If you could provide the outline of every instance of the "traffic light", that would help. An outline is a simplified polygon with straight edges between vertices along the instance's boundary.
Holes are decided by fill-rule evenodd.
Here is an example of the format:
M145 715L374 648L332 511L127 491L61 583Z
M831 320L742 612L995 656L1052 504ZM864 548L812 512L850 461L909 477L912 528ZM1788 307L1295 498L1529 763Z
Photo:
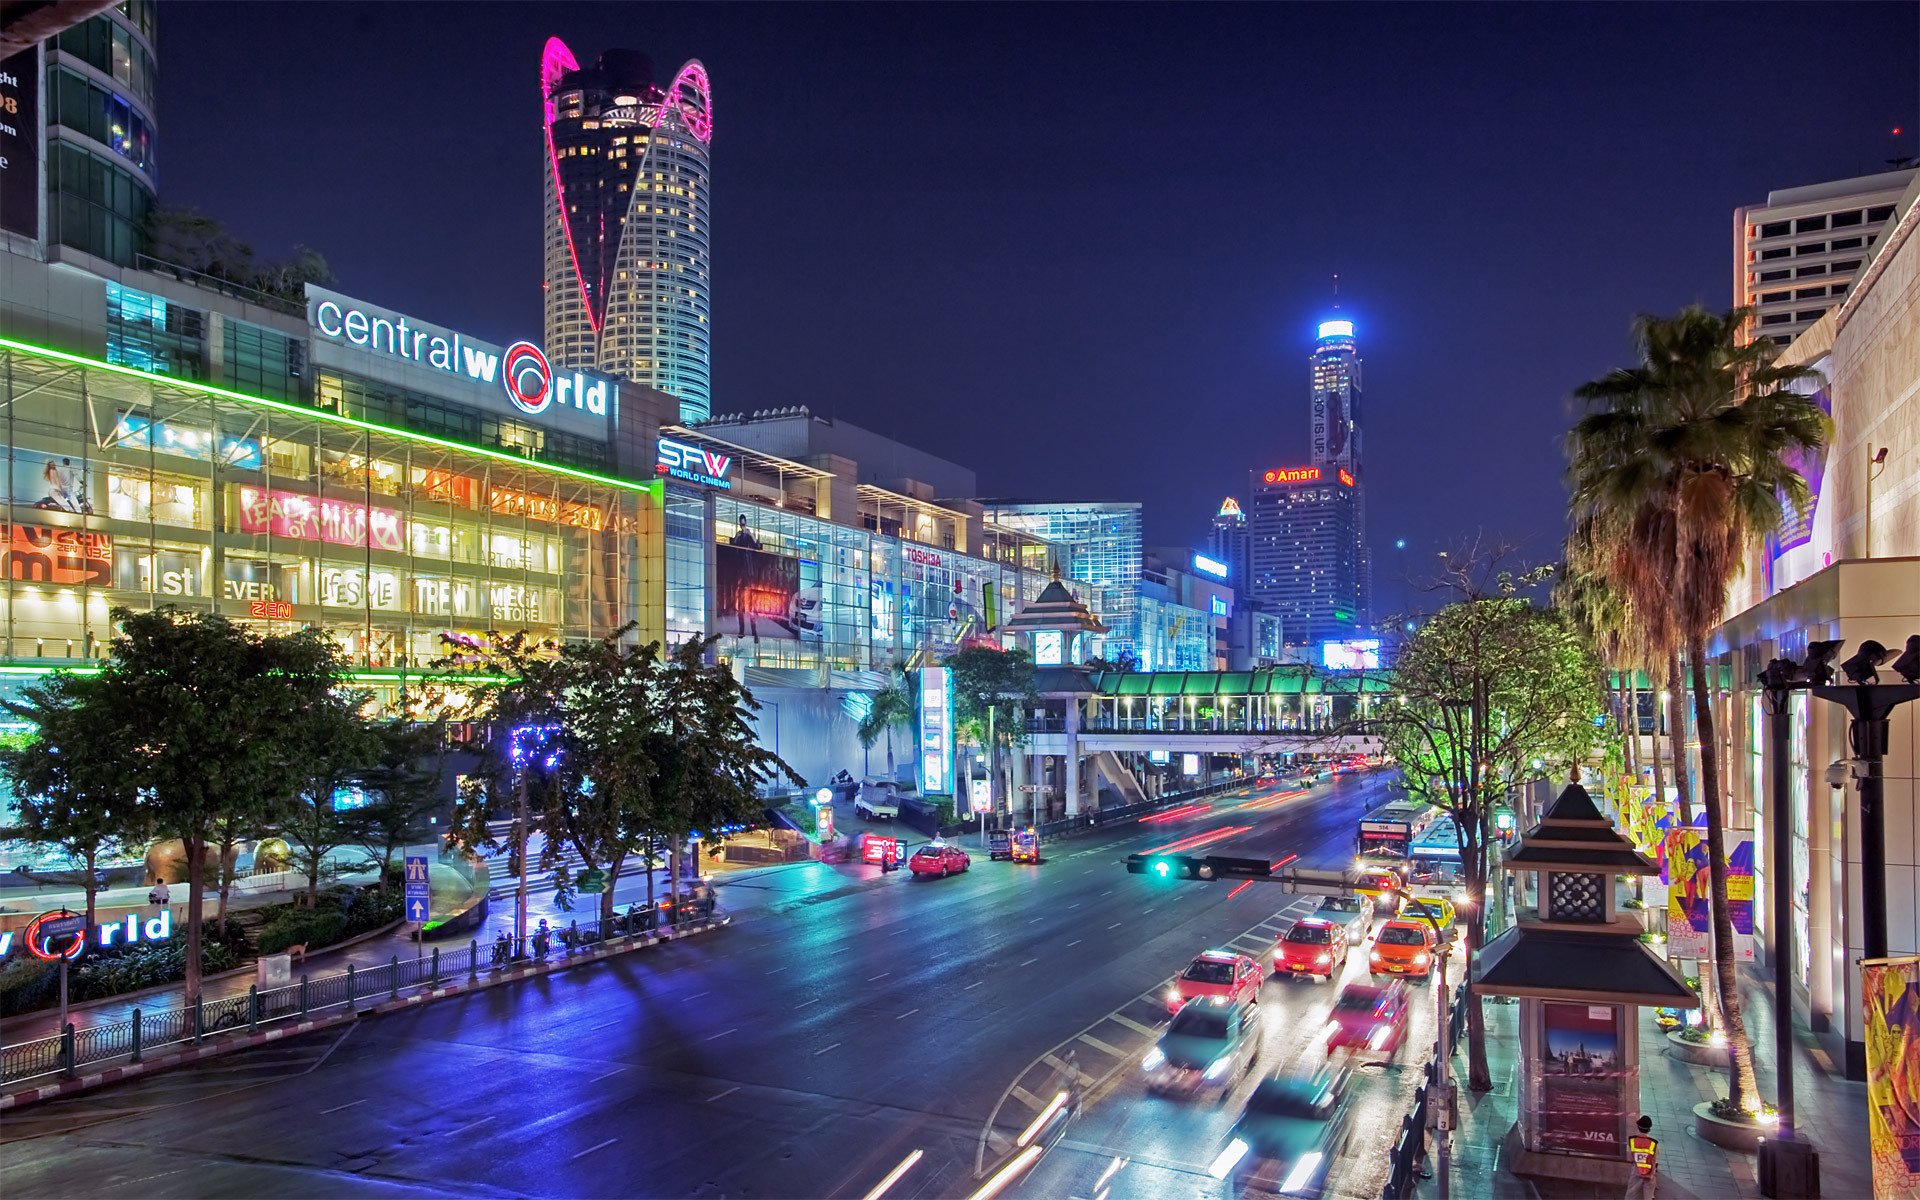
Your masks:
M1129 855L1127 862L1128 873L1145 874L1164 879L1187 879L1212 880L1216 875L1208 859L1176 855L1149 855L1136 853Z
M1149 875L1164 879L1187 879L1210 881L1219 878L1244 878L1272 875L1271 865L1266 859L1225 856L1194 857L1169 854L1136 854L1129 855L1127 865L1128 873Z

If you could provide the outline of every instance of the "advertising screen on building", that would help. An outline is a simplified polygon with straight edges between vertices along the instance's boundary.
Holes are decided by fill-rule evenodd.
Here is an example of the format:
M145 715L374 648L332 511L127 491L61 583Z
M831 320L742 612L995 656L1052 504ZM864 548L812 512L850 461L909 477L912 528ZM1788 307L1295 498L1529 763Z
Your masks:
M0 229L36 240L39 236L39 209L41 194L38 100L41 72L37 45L0 61Z
M377 550L400 551L405 548L403 518L394 510L364 506L291 492L242 486L238 489L240 530L252 534L265 533L277 538L320 540L337 545L368 546Z
M797 641L817 640L821 636L819 588L802 588L800 560L736 545L722 544L715 547L716 589L713 604L712 634L746 638Z
M7 577L17 581L46 583L57 586L111 586L113 577L113 542L110 534L24 524L0 524L0 536L3 540Z
M1328 670L1349 670L1378 669L1380 665L1380 641L1376 639L1351 639L1338 641L1327 641L1322 644L1322 665Z
M950 669L945 667L926 667L921 670L919 702L921 789L923 795L953 794L953 704Z

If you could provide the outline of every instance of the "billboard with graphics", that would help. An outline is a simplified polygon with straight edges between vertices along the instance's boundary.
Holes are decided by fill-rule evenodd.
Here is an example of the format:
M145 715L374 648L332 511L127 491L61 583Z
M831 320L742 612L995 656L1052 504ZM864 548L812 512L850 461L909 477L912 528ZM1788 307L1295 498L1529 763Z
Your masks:
M711 632L718 635L764 640L815 641L822 637L820 588L802 588L800 560L742 546L723 543L715 547L716 586Z

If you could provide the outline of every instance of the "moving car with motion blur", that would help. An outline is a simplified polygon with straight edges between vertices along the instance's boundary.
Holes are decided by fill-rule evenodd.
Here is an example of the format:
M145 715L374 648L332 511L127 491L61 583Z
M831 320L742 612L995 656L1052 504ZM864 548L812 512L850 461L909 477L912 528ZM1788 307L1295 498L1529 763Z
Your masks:
M1190 1096L1216 1088L1222 1101L1240 1076L1256 1064L1260 1046L1259 1008L1254 1005L1190 1004L1177 1013L1142 1062L1150 1092Z
M1383 923L1376 936L1373 949L1369 955L1369 972L1376 977L1383 974L1403 975L1425 979L1429 977L1437 944L1432 927L1424 920L1396 919Z
M1235 1195L1245 1188L1295 1197L1320 1196L1334 1161L1346 1152L1351 1136L1351 1109L1349 1103L1349 1073L1341 1066L1331 1065L1316 1072L1275 1075L1259 1082L1208 1171L1215 1179L1231 1179Z
M936 841L924 845L909 858L909 869L916 876L932 876L943 877L955 873L967 871L970 867L970 857L958 846Z
M1169 1011L1176 1014L1192 1001L1200 1000L1215 1004L1239 1005L1256 1003L1263 978L1262 967L1250 956L1220 950L1209 950L1196 957L1174 982L1167 994Z
M1274 961L1275 977L1322 977L1330 981L1346 966L1351 940L1346 925L1315 916L1309 916L1296 921L1278 941Z
M1357 944L1364 941L1371 928L1375 910L1374 902L1371 896L1357 893L1350 895L1332 895L1323 897L1311 916L1339 923L1346 927L1350 943Z
M1400 979L1390 979L1384 984L1351 984L1343 988L1334 1005L1327 1028L1327 1048L1329 1059L1342 1051L1355 1055L1397 1061L1408 1039L1411 999L1406 984Z

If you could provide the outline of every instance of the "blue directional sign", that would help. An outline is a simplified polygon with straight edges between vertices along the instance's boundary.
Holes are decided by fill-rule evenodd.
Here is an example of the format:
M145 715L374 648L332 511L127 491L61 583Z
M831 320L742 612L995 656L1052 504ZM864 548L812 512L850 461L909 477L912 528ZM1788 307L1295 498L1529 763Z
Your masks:
M425 855L405 857L405 905L406 919L411 922L422 924L426 922L431 910L429 861Z

